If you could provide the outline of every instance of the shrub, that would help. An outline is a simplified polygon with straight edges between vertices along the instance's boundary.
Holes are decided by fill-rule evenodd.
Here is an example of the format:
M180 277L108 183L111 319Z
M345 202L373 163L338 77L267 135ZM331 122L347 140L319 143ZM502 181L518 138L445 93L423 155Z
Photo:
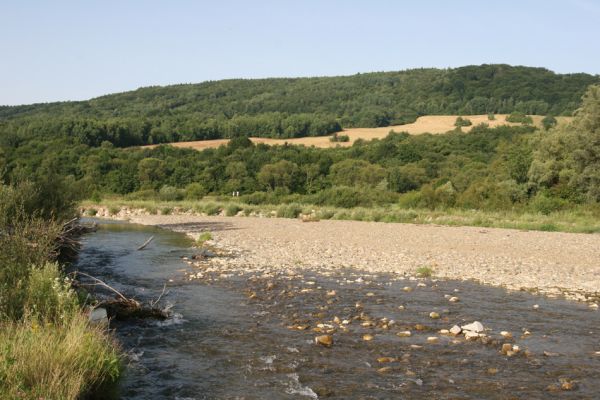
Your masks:
M113 215L112 216L116 215L121 211L121 207L115 206L110 206L108 209L109 215Z
M203 198L208 192L204 186L202 184L198 183L191 183L185 187L185 198L189 200L199 200Z
M551 129L552 128L557 125L557 121L555 117L549 115L544 118L543 118L541 122L544 129L547 130Z
M202 210L205 214L210 216L219 214L221 211L221 207L218 205L214 203L206 203L202 208Z
M496 119L494 114L492 113L488 113L488 120L492 121Z
M173 208L171 207L165 207L161 208L161 215L168 215L172 214L173 210Z
M98 210L94 208L90 208L86 210L86 214L93 217L93 216L97 215Z
M125 197L130 200L152 200L156 198L157 197L157 193L152 189L146 189L127 194Z
M184 191L181 190L174 187L165 185L165 186L161 187L160 191L159 192L159 196L160 200L165 201L178 201L183 199L184 195Z
M521 112L514 111L506 117L506 121L508 122L526 124L532 124L533 122L532 118L529 116Z
M398 203L401 208L418 208L422 201L422 196L420 191L413 191L402 194L400 197Z
M460 115L456 120L454 125L457 127L462 127L471 126L472 124L472 123L469 119L465 118L462 118Z
M554 212L558 211L564 207L565 201L561 199L554 197L550 197L543 193L538 193L529 203L530 207L535 211L545 215L548 215Z
M432 268L427 266L422 266L418 268L417 267L416 274L417 276L423 278L427 278L432 276L433 272Z
M268 203L268 201L269 197L267 193L263 192L254 192L254 193L247 195L242 196L241 199L244 202L248 204L257 205Z
M227 205L225 212L226 216L236 216L242 209L240 206L236 205L229 205L228 207Z
M347 135L339 135L338 133L334 133L330 138L330 141L333 142L349 142L350 140L349 136Z
M291 204L287 205L283 205L278 208L276 216L279 218L296 218L302 213L302 209L299 205L295 204Z

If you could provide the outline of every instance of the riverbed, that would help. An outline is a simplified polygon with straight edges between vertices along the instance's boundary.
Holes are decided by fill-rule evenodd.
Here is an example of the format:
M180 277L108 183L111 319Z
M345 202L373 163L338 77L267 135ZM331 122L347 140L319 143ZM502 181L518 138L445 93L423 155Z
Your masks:
M192 257L200 252L185 235L157 228L118 222L101 222L98 232L86 236L76 268L94 275L130 296L147 302L160 296L166 283L168 291L161 301L173 313L166 321L146 320L110 321L128 357L128 368L120 389L123 399L274 399L321 398L344 399L433 398L439 399L574 398L596 398L600 388L597 372L600 368L600 312L586 304L456 280L417 279L409 276L350 268L313 270L302 267L253 271L238 268L240 254L208 253L210 257ZM480 321L486 330L473 340L442 331ZM331 336L331 347L315 343L316 336ZM151 236L155 239L142 251L135 250ZM509 343L512 352L501 351Z

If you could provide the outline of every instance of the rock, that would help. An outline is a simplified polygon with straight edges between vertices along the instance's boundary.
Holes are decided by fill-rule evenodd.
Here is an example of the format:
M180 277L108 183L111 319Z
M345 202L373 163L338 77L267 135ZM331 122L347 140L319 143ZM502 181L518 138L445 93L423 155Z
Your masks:
M447 335L451 332L447 329L442 329L438 332L443 335Z
M392 368L388 366L389 367L383 367L378 369L377 372L380 373L386 373L391 371L392 369Z
M501 330L500 335L506 339L512 339L513 337L512 333L511 333L507 331L502 331Z
M509 343L504 343L502 346L501 350L502 354L506 354L510 351L512 351L512 345Z
M451 296L448 300L448 301L453 303L458 302L461 300L458 297L454 296L452 298Z
M490 375L494 375L498 373L500 371L496 368L489 368L488 367L487 372Z
M99 307L91 310L88 317L91 324L104 325L108 325L109 322L106 309L101 307Z
M454 325L449 331L451 334L455 335L455 336L460 334L462 331L462 327L461 329L458 325Z
M380 357L376 360L380 363L387 363L396 362L397 360L396 358L390 357Z
M327 296L330 297L336 296L336 294L337 294L335 290L331 290L327 292Z
M472 332L479 333L483 332L485 328L484 327L479 321L473 321L475 322L465 325L461 326L461 327L463 331L468 331Z
M424 325L420 324L416 324L415 327L415 328L417 331L421 331L426 330L426 327Z
M315 343L326 347L331 347L333 344L333 337L330 335L322 335L315 337Z
M413 288L408 286L407 286L403 288L403 292L404 291L408 293L412 292L413 290Z
M405 306L401 305L399 307L398 305L398 310L405 310Z
M362 337L363 340L366 341L372 341L374 338L374 336L370 334L364 334Z
M430 318L434 319L438 319L440 318L440 314L436 312L431 312L429 315Z
M337 316L336 315L333 319L333 321L334 323L339 325L340 323L341 325L341 321L339 317Z
M539 309L539 305L538 304L534 304L536 305L533 305L533 309L537 309L535 310Z
M439 338L434 336L430 337L428 337L427 340L428 343L437 343L439 342Z
M475 340L479 338L479 334L475 332L471 331L465 331L464 333L466 341L467 340Z
M395 334L398 336L401 337L410 337L412 335L411 332L412 331L401 331Z
M544 351L543 354L544 356L549 357L554 357L559 355L559 353L552 352L546 351Z

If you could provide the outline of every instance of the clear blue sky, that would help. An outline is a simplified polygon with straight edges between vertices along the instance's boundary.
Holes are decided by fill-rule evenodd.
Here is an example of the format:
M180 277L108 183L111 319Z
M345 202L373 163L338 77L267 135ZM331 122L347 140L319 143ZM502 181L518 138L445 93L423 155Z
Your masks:
M555 1L551 0L492 1L295 0L197 1L169 0L79 0L65 1L1 0L0 8L0 105L83 99L144 86L196 82L226 78L339 75L420 67L455 67L469 64L502 63L545 67L558 72L577 72L600 73L600 0Z

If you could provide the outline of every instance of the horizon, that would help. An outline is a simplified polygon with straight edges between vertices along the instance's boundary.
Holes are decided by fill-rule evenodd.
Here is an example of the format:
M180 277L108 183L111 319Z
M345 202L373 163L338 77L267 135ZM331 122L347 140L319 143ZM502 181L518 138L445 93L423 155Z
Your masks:
M533 0L523 4L511 0L499 8L481 7L479 2L464 0L445 5L430 1L415 4L402 4L381 0L366 5L356 1L331 0L327 2L307 1L300 4L266 0L251 4L233 0L208 5L177 1L166 4L159 1L120 3L116 1L81 3L69 0L39 5L29 1L0 7L0 50L8 55L0 67L0 106L11 106L68 101L81 101L141 88L237 79L295 78L340 76L423 68L456 68L469 65L500 64L545 68L559 74L577 73L600 74L600 57L585 38L598 36L600 29L595 22L600 15L600 4L587 0L570 2Z

